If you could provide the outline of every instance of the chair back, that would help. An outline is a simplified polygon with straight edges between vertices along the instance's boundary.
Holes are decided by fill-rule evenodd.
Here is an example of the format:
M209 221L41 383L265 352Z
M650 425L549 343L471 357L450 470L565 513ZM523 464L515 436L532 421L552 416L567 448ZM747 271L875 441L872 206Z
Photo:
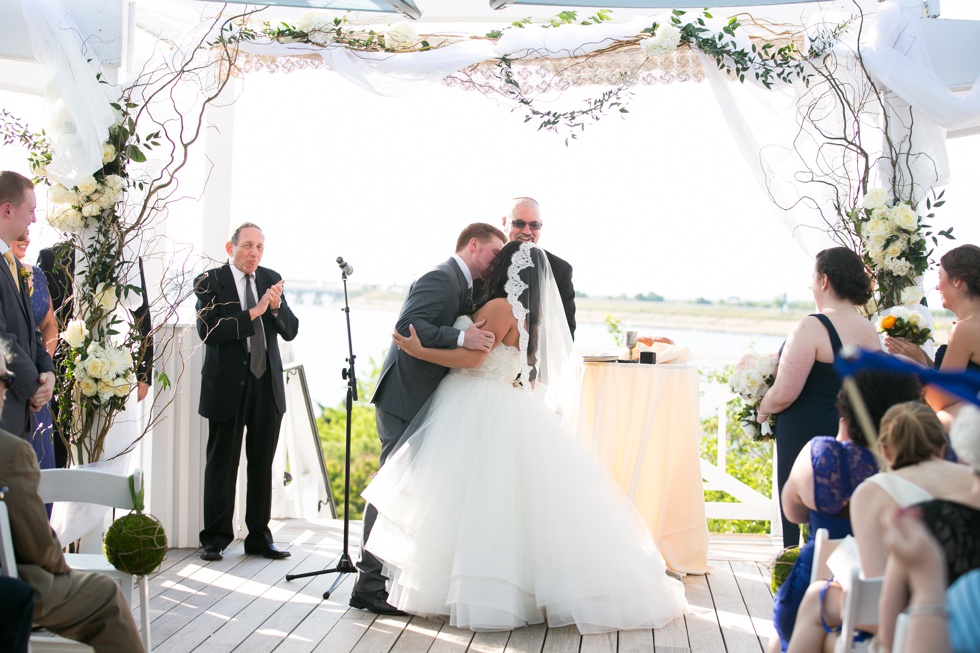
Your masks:
M844 539L839 539L831 540L829 537L829 532L826 528L821 528L816 531L814 539L814 553L810 579L811 584L819 580L827 580L833 576L827 564L828 559Z
M861 577L858 568L851 568L847 579L842 583L845 587L844 594L844 605L841 634L835 647L835 653L850 653L855 646L855 631L864 627L877 625L879 617L879 606L884 578L880 577L866 579Z
M79 503L88 503L129 510L134 508L129 483L129 477L92 469L80 468L57 468L42 470L39 491L44 503L68 501ZM135 490L139 492L142 482L142 472L138 469L133 473Z
M18 577L14 548L10 528L8 511L5 503L0 500L0 575L16 578Z

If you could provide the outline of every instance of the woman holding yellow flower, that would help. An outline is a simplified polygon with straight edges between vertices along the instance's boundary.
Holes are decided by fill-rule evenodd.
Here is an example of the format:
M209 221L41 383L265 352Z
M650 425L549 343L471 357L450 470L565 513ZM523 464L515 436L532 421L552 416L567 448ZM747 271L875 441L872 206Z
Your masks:
M922 349L906 338L887 336L884 343L887 350L893 354L904 355L925 365L934 366L941 371L957 372L965 370L980 372L980 247L973 245L963 245L949 251L940 259L939 282L936 287L940 294L943 306L955 314L956 320L952 328L947 345L940 346L936 352L935 362L931 361ZM925 396L928 403L937 413L947 430L962 404L958 399L933 386L927 386Z

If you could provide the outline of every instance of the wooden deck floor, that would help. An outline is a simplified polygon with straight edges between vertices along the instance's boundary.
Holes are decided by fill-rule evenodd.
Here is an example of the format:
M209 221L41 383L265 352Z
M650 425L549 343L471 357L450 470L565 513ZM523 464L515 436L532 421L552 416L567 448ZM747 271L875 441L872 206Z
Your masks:
M336 576L324 575L286 581L284 576L332 567L342 547L342 523L337 521L313 522L291 520L273 523L277 545L289 548L293 557L280 562L244 555L241 541L236 541L219 562L204 563L195 549L173 549L150 583L151 631L154 651L180 653L214 651L298 653L314 651L330 653L506 653L555 652L598 653L763 652L772 631L768 564L777 551L766 536L712 536L710 555L715 571L706 576L687 576L683 581L694 612L656 631L623 631L613 634L581 636L574 627L550 629L537 625L508 632L474 633L453 628L448 624L410 617L380 617L347 607L354 577L347 576L327 601L321 597ZM350 553L356 559L360 522L352 523Z

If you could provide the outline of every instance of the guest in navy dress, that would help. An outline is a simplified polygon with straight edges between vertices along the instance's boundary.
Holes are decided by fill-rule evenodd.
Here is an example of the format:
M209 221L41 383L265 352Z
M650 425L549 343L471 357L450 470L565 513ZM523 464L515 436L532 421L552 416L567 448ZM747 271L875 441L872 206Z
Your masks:
M806 317L796 324L781 348L775 382L760 404L759 422L765 421L771 413L776 415L775 429L778 491L782 494L794 462L802 449L815 436L832 434L838 432L838 416L834 403L842 384L833 367L834 358L844 344L872 350L880 350L880 341L874 325L856 310L867 303L872 295L870 276L859 256L843 246L824 250L817 254L811 288L818 312ZM784 506L782 520L784 547L799 544L799 527L788 518Z
M53 357L58 337L58 327L53 311L51 297L45 276L37 266L32 266L24 262L25 253L30 242L29 233L25 232L22 237L10 243L14 255L24 264L25 280L30 294L34 319L48 353ZM40 468L45 469L55 468L54 431L52 414L50 404L46 404L32 415L32 423L31 442L37 455Z
M817 436L805 444L793 466L782 495L782 504L785 515L795 523L809 522L811 532L826 527L831 539L839 539L851 534L849 511L850 497L859 484L879 471L877 461L872 451L873 445L858 425L846 392L839 390L836 406L840 416L837 436ZM815 542L812 538L802 548L798 558L785 581L779 588L774 599L773 620L779 638L770 641L769 651L785 651L792 634L800 604L809 586ZM877 431L884 413L893 405L922 398L922 385L915 375L863 371L855 375L855 381L868 409L872 423Z
M950 333L947 345L937 348L934 366L943 371L956 372L968 370L980 373L980 247L973 245L962 245L947 252L940 260L938 290L944 307L954 313L956 320ZM933 386L926 386L926 400L937 413L947 430L963 404L958 399ZM886 337L885 346L889 352L907 356L927 366L934 365L921 348L906 339Z

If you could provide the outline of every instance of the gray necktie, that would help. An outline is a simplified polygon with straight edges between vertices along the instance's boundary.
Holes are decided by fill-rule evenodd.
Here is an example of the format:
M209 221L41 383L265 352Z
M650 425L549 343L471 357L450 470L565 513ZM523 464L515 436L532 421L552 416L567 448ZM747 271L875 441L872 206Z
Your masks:
M249 342L251 355L250 360L250 371L256 378L260 378L266 370L266 346L264 334L264 330L261 317L252 320L255 331L253 335L249 337ZM246 286L245 293L246 305L248 309L255 307L256 303L256 299L252 289L253 275L246 275Z

